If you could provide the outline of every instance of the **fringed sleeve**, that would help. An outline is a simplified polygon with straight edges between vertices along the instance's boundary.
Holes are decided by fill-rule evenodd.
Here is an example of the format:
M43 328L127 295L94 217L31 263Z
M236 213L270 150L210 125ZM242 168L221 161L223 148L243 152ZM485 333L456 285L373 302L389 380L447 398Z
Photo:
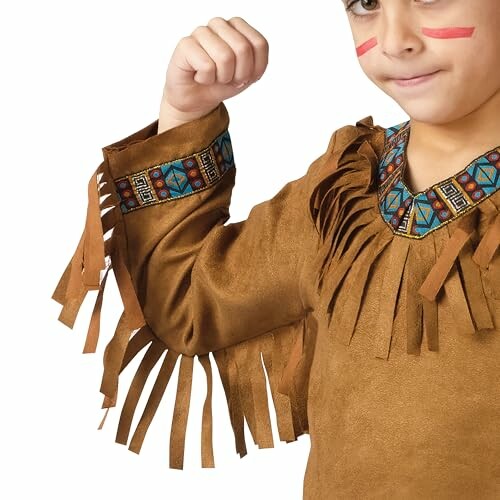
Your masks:
M194 121L157 134L158 120L124 139L103 148L104 160L89 180L87 220L79 243L52 296L63 306L59 319L71 329L88 289L98 291L83 352L95 352L98 343L103 290L110 270L114 273L124 307L114 334L104 350L104 369L100 391L104 394L105 418L110 407L116 406L119 375L134 357L145 351L132 381L121 412L116 440L138 454L179 356L180 366L170 439L170 468L183 468L184 444L189 406L194 356L198 357L207 377L207 392L201 424L201 467L214 467L211 402L213 365L208 354L212 352L223 383L237 452L243 457L246 453L243 425L246 419L255 443L261 448L273 446L265 373L269 380L281 440L292 441L307 431L307 385L316 325L311 324L309 288L300 286L309 261L316 251L318 235L308 211L308 191L313 178L307 175L286 184L273 198L253 207L246 221L226 224L236 171L228 128L229 118L223 102L210 113ZM139 422L129 442L132 420L149 374L158 362L162 364ZM328 151L309 166L311 171L323 161Z

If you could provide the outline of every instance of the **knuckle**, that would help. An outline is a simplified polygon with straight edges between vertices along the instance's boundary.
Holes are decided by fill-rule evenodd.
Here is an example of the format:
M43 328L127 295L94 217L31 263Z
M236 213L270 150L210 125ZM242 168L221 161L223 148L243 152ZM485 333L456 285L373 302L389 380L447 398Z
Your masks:
M240 22L244 20L242 18L238 16L233 16L235 17L232 17L228 20L233 21L235 21Z
M207 26L201 25L200 25L193 30L192 35L198 34L204 32L208 29Z
M250 45L246 42L238 42L233 45L233 49L237 57L243 57L249 55L252 51L252 49Z
M218 59L221 64L226 65L230 64L234 62L235 56L233 52L229 50L222 50L218 55Z
M222 22L226 23L225 19L219 16L217 16L212 18L211 18L209 22L208 21L208 25L213 24L220 24Z
M215 67L215 62L211 59L205 59L201 64L201 68L200 68L202 72L210 73L210 72L214 71Z
M257 50L267 50L269 49L269 45L268 41L264 38L258 37L260 38L257 38L254 44Z

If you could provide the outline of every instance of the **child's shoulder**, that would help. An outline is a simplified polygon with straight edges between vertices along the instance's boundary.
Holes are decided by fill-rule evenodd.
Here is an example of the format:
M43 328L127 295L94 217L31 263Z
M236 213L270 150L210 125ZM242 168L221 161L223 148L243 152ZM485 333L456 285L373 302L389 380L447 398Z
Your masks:
M347 161L351 161L358 159L362 159L363 155L368 155L373 162L378 162L382 155L390 129L374 123L372 114L358 120L353 124L347 124L333 130L330 136L326 151L310 165L307 174L311 179L311 184L317 184L320 180L329 175Z

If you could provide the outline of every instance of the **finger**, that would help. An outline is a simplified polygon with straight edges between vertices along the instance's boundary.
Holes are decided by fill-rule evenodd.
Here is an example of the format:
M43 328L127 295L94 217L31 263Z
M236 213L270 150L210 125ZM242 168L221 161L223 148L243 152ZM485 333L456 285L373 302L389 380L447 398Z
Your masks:
M209 56L215 62L216 70L215 79L217 82L226 84L233 80L236 63L236 57L231 47L208 26L199 26L191 35L203 48Z
M252 45L247 38L223 18L217 17L209 21L208 26L222 39L230 46L235 55L235 64L233 80L234 84L241 84L254 78L254 50Z
M254 59L254 70L253 79L260 78L265 71L268 64L269 45L267 40L260 32L250 25L241 17L234 17L228 20L228 23L235 27L250 43L253 47Z
M180 69L186 72L192 79L192 73L195 72L194 79L199 84L209 85L215 83L216 73L216 64L196 39L191 36L188 36L181 39L178 45L179 50L176 49L172 57L172 62Z

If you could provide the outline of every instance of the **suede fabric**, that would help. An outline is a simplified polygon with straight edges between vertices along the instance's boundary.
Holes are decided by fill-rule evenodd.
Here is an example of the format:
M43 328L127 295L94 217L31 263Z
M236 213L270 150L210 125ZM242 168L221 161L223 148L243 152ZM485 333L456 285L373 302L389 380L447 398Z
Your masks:
M499 190L420 239L396 234L381 216L377 192L377 167L386 147L384 127L373 124L371 115L333 132L325 153L311 163L302 177L286 184L273 198L253 207L246 221L227 223L236 171L228 134L229 116L223 102L208 115L157 135L157 121L124 139L103 148L104 160L89 181L89 208L82 238L52 297L64 306L59 319L71 329L87 290L99 290L86 342L86 352L94 352L99 336L100 308L108 271L113 269L125 308L105 353L102 386L103 408L115 407L120 373L135 356L144 354L123 406L116 441L138 453L178 358L181 362L170 442L170 468L182 468L193 363L197 358L206 372L208 390L202 418L202 467L214 467L211 403L213 357L222 379L238 454L245 456L244 420L249 426L254 442L261 448L274 446L269 414L276 416L280 439L289 442L308 432L312 446L304 478L304 500L352 498L457 499L500 499L500 394L496 387L500 372L500 194ZM163 352L167 351L146 409L129 443L131 423L145 380ZM266 388L266 374L269 378L271 393Z

